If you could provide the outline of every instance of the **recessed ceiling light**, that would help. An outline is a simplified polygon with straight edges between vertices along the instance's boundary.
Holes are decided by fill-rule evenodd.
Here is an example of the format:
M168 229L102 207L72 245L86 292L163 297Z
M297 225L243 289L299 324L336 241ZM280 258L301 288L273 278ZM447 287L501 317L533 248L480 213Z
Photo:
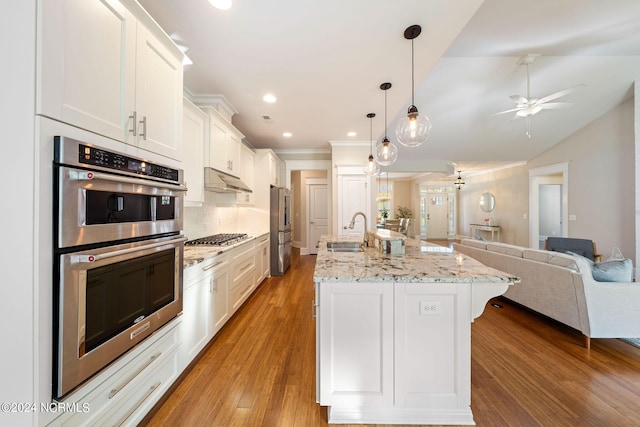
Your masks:
M288 138L292 137L292 133L290 132L284 132L282 135L287 138Z
M351 131L347 133L347 136L352 137L356 136L357 134L356 132L352 131Z
M220 10L228 10L231 8L232 4L232 0L209 0L210 3L215 7Z
M278 100L277 99L274 95L270 94L267 94L263 96L263 100L268 103L274 103Z

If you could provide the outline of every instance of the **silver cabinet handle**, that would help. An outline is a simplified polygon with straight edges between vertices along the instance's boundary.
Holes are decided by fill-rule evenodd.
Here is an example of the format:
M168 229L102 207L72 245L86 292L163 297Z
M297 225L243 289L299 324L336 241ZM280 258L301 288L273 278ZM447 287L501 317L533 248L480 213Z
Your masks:
M150 387L147 391L136 403L119 421L114 424L114 426L122 426L127 420L144 402L162 383L158 381Z
M317 305L315 301L312 301L312 319L316 319L317 317L317 311L318 303Z
M147 134L147 121L146 116L143 116L143 117L142 121L139 122L143 125L143 130L141 134L139 135L143 137L143 140L146 140Z
M134 110L131 116L129 116L129 119L132 119L132 128L128 130L130 131L129 132L133 134L133 136L137 136L137 112L135 111Z
M165 245L174 244L186 241L187 239L183 237L180 238L161 242L157 242L152 244L146 245L139 247L129 248L110 252L100 255L93 255L89 254L85 255L71 255L71 263L91 263L105 259L153 248Z
M252 264L252 262L249 262L248 264L241 268L241 271L244 271L249 268Z
M122 383L117 387L111 390L108 396L108 399L112 399L114 397L128 384L137 376L148 366L162 354L161 352L157 352L157 353L153 355L140 367Z

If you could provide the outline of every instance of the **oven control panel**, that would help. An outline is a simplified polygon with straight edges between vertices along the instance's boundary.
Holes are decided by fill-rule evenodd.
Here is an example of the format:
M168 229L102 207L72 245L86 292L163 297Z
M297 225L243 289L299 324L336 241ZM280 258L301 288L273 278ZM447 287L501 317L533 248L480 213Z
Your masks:
M174 181L178 181L179 173L177 169L170 168L135 158L112 152L92 146L79 144L79 155L78 160L80 164L98 166L105 168L133 173L151 177Z

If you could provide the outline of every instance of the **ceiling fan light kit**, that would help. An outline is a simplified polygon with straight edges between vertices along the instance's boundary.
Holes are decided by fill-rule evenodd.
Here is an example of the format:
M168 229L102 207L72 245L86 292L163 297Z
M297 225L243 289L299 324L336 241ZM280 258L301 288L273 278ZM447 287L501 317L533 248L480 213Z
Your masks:
M373 156L372 143L372 120L374 116L375 118L375 113L368 113L367 116L370 120L370 153L367 160L363 166L363 170L366 174L372 176L380 174L380 166Z
M405 30L404 35L405 39L411 40L411 67L412 103L407 112L406 118L402 120L400 124L396 129L396 137L401 144L408 147L415 147L420 145L428 139L431 128L431 123L429 119L425 114L421 114L415 104L414 93L415 95L414 84L414 45L413 40L420 35L421 31L420 25L412 25Z
M381 143L377 145L375 157L376 161L382 166L388 166L394 163L398 157L398 151L396 145L390 142L387 136L387 90L391 88L392 84L387 82L380 85L380 89L384 91L385 95L385 135Z

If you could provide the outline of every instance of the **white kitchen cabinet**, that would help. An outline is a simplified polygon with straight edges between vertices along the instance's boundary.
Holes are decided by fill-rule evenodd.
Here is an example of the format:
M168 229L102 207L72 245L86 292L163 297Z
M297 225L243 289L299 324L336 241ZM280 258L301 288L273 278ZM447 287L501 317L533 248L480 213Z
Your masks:
M473 424L470 402L471 331L470 286L464 283L315 282L316 298L314 305L316 316L316 367L317 401L328 408L329 424L357 424L365 422L380 424Z
M286 185L285 177L285 164L271 149L257 149L255 160L256 166L256 176L264 177L268 177L268 182L269 186L282 187Z
M186 367L198 354L221 328L230 316L228 300L228 276L229 256L224 253L207 259L201 263L188 267L184 273L183 330L182 363Z
M209 142L205 148L205 166L210 167L229 174L238 177L240 170L240 152L241 140L245 137L213 107L204 105L199 107L208 114L209 122Z
M204 145L208 137L208 116L198 107L186 98L183 99L183 141L184 149L183 164L185 183L188 189L184 201L186 206L201 206L204 201L204 162L203 158L204 150Z
M254 187L254 170L255 166L254 162L255 154L250 148L243 144L240 144L240 162L239 177L252 191ZM253 193L245 192L239 192L236 196L236 204L243 206L252 206L254 203L254 198Z
M63 403L67 407L79 408L73 411L63 411L63 414L50 422L48 426L111 425L136 426L157 402L177 378L182 369L180 364L179 351L181 344L180 332L182 328L181 323L182 318L178 317L150 337L71 394Z
M40 28L39 37L39 57L37 74L36 113L49 117L176 160L181 160L182 87L183 75L181 62L182 54L136 1L62 0L39 1Z
M230 284L230 299L229 303L231 313L235 313L253 291L256 286L255 280L256 268L255 240L243 245L230 254L231 271Z
M317 336L317 345L319 360L322 369L317 371L317 382L319 390L318 400L321 405L335 407L374 406L391 406L393 402L393 370L394 366L392 341L393 343L393 285L386 283L321 283L317 289L317 319L319 330Z
M256 266L257 270L256 279L256 286L260 284L266 278L270 277L270 238L268 234L258 238L256 244Z

